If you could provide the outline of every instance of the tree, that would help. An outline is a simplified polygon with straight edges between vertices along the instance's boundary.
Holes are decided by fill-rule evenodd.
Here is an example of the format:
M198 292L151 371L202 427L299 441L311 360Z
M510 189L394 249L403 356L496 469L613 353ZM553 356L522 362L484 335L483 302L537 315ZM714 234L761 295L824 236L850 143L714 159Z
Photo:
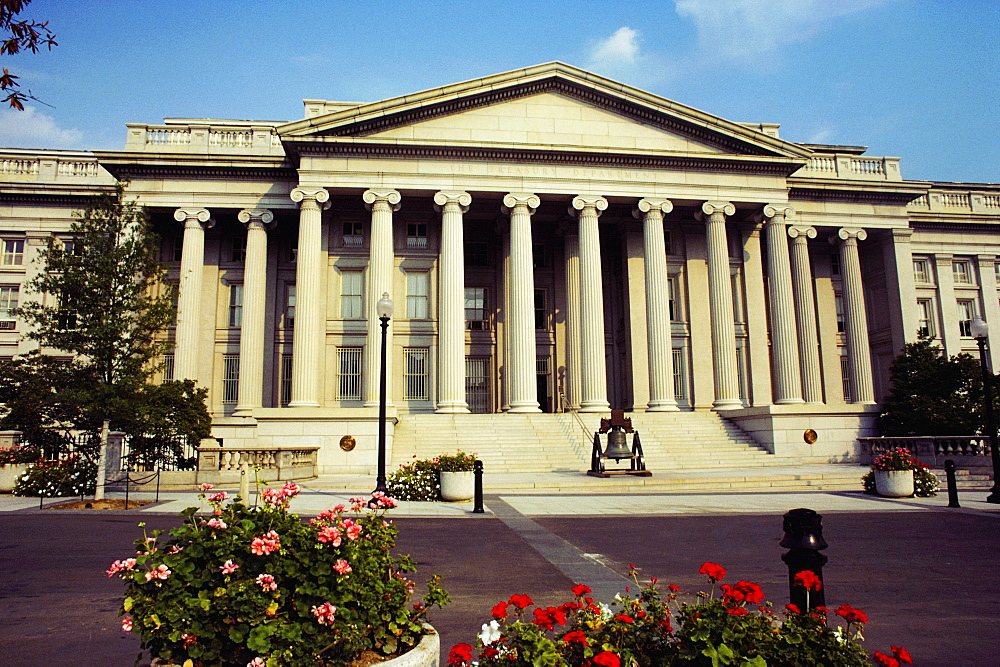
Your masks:
M982 382L979 361L967 354L961 354L948 358L932 339L922 338L916 342L907 344L890 368L892 389L884 401L877 422L878 431L884 436L927 436L972 435L985 431L985 421L982 410Z
M13 55L25 50L36 54L41 46L46 46L49 50L58 45L54 35L48 27L48 22L39 22L31 20L16 20L15 17L22 12L31 0L0 0L0 55ZM6 67L0 76L0 94L6 93L6 97L1 101L20 111L24 109L24 102L29 99L40 101L29 91L20 91L19 77L10 73Z

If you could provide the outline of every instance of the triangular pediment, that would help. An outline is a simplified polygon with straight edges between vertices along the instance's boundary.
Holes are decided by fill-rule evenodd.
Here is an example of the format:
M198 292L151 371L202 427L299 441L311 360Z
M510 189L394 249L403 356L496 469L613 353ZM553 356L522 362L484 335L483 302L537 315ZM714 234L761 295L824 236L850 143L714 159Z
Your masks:
M746 127L561 63L551 63L338 111L287 124L278 130L285 140L321 141L341 137L381 142L442 146L504 146L511 148L574 150L597 149L601 151L715 155L738 155L801 158L809 155L809 150Z

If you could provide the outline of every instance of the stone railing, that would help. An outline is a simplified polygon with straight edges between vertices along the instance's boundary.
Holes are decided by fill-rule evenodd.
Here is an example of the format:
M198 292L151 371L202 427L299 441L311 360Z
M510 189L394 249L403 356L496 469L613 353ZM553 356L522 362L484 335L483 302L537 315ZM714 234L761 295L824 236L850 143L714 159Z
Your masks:
M48 183L58 182L77 185L109 185L114 183L114 178L100 166L95 156L80 152L38 151L15 149L2 149L0 153L0 182L25 182Z
M797 176L815 178L832 178L857 180L902 181L899 163L901 159L893 157L867 157L848 154L816 154L811 157L806 165L793 175Z
M153 125L129 123L125 150L137 152L227 154L272 155L284 155L283 149L275 128L271 126L246 125L180 124Z
M958 467L991 467L990 443L987 436L921 436L917 437L888 437L858 438L860 449L859 463L864 464L871 464L876 456L884 452L896 448L906 449L915 457L927 465L934 467L943 467L946 459L953 459Z
M928 193L912 201L908 206L909 210L920 211L964 213L975 213L1000 215L1000 192L991 192L967 190L943 190L931 188Z
M308 479L317 476L317 447L222 447L215 439L205 439L198 448L198 482L225 483L239 480L244 466L251 471L257 468L261 477L270 481L282 481Z

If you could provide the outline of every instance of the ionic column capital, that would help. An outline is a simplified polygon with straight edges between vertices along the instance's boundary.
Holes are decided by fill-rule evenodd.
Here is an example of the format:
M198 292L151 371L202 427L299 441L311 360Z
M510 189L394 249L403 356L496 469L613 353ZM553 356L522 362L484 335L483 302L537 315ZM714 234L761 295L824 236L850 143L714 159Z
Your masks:
M468 211L472 199L468 192L460 191L438 191L433 198L435 211L441 212L448 204L454 204L458 206L463 214Z
M509 193L503 197L503 204L502 208L505 213L509 213L519 206L526 207L529 215L533 215L540 205L540 198L536 195L532 193Z
M867 233L864 229L858 228L840 228L837 233L838 238L845 242L850 242L851 238L857 241L864 241L867 237Z
M735 206L729 202L704 202L701 207L701 212L704 216L709 217L715 214L721 213L728 217L735 214Z
M594 209L598 217L608 206L607 200L601 196L580 195L574 197L568 210L569 215L576 215L588 208Z
M673 210L673 204L669 199L661 198L644 198L639 200L635 209L633 209L633 216L637 219L642 219L648 213L654 211L659 211L661 215L669 213Z
M202 225L206 228L210 228L214 226L215 222L211 217L210 212L204 208L179 208L175 210L174 217L177 222L185 222L185 226Z
M370 210L379 203L383 202L393 211L398 211L400 207L401 195L397 190L391 189L368 189L362 195L367 209Z
M250 226L258 225L266 230L272 229L274 225L274 215L269 209L242 209L238 214L238 220L249 228Z
M324 188L309 188L297 187L290 192L290 197L294 202L299 203L304 207L312 205L324 210L330 208L330 196L328 191Z
M763 214L765 218L772 219L778 217L787 218L794 214L794 208L787 204L768 204L763 207Z
M811 226L793 225L787 228L788 236L794 239L801 239L803 243L808 239L812 238L813 239L817 237L817 233L815 228Z

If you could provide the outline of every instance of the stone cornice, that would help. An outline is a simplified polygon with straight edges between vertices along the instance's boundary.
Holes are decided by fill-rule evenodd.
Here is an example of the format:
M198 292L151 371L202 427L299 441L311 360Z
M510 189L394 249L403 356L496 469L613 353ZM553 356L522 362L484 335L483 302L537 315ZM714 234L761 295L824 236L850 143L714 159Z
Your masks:
M258 181L263 180L277 181L298 179L295 166L286 158L239 156L178 155L149 153L95 152L100 165L117 178L131 177L154 178L173 178L180 177L229 179L235 177Z
M872 203L899 206L905 206L910 202L922 195L923 191L907 187L894 186L887 183L880 183L876 184L844 182L825 182L814 187L800 182L790 183L789 198L791 204L796 200L822 201L829 200L857 203Z

